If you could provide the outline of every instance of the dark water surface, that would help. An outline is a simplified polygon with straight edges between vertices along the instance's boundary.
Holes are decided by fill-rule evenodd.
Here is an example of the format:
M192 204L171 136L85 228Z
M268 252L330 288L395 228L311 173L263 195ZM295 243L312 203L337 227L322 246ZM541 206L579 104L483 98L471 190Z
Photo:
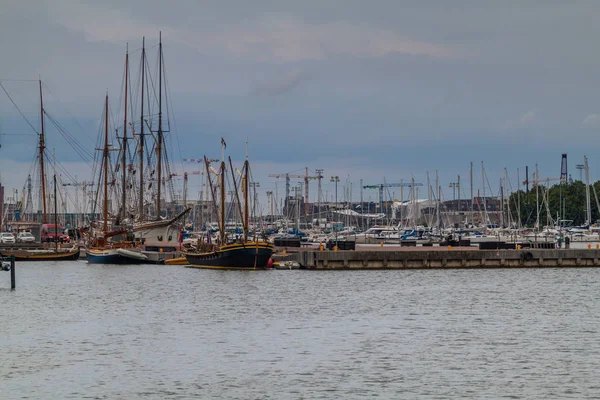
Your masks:
M198 270L172 266L98 266L81 262L17 264L17 290L11 293L9 273L0 271L0 399L67 399L155 399L222 398L256 399L445 398L499 399L504 398L600 398L600 269L431 270L405 271L259 271L253 272Z

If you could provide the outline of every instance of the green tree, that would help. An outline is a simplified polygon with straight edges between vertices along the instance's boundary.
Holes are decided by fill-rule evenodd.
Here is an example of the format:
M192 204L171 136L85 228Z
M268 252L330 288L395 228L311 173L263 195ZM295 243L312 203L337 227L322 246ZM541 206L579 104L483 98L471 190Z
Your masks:
M573 225L584 225L586 218L586 193L585 184L580 181L576 181L571 183L554 185L548 188L542 185L538 186L539 197L540 221L540 225L546 225L548 220L547 209L550 211L550 219L555 222L557 217L562 218L564 212L564 219L573 221ZM537 209L536 202L536 189L532 188L527 194L522 189L510 195L509 200L512 217L516 221L519 217L517 207L520 201L520 219L523 226L534 227L536 220ZM600 217L600 212L596 204L594 193L594 187L597 193L600 193L600 181L590 184L592 212L592 221L597 221ZM546 204L546 198L548 201L548 208Z

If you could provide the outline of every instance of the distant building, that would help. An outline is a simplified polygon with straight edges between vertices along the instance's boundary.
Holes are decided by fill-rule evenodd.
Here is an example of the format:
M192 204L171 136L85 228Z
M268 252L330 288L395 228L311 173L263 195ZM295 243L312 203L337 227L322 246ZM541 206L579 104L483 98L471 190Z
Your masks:
M473 205L473 211L477 211L477 212L485 210L491 212L500 211L500 207L501 201L498 199L490 197L475 197L472 202L471 199L467 199L455 200L449 200L443 202L442 211L452 211L471 212L471 202Z
M297 215L304 216L305 212L304 197L300 196L296 197L290 196L285 201L283 211L284 215L292 217Z

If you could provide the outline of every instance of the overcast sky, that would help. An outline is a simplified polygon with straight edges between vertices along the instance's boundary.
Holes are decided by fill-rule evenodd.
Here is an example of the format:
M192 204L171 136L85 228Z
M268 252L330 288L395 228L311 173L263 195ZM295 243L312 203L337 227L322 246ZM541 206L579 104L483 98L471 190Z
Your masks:
M134 67L138 62L142 35L153 52L162 30L166 66L175 123L171 131L172 160L220 155L220 137L225 137L231 156L241 160L248 137L255 180L261 182L261 191L274 190L276 179L266 177L270 173L302 173L304 167L325 169L324 176L338 175L353 182L353 196L358 199L360 178L366 184L414 179L425 182L425 172L439 170L447 198L453 195L447 185L461 174L464 192L468 194L469 161L476 162L476 190L481 188L480 167L483 159L490 183L495 191L506 166L516 186L516 170L539 163L542 177L559 177L561 153L568 153L572 178L580 177L575 165L581 163L585 153L589 155L592 179L597 177L600 118L600 52L596 51L600 30L600 1L588 1L372 0L235 1L81 0L54 0L50 2L8 0L0 13L0 79L36 79L40 76L48 88L47 109L91 151L95 145L105 91L119 102L125 49L128 42ZM35 150L35 135L2 137L0 169L5 186L21 188ZM37 129L37 95L35 83L4 82ZM0 131L7 133L33 133L0 91ZM57 148L57 158L82 176L87 172L76 155L57 134L48 138L48 146ZM199 169L178 162L175 168ZM333 185L326 183L324 190L333 193ZM363 195L376 200L375 190ZM277 188L283 194L283 181Z

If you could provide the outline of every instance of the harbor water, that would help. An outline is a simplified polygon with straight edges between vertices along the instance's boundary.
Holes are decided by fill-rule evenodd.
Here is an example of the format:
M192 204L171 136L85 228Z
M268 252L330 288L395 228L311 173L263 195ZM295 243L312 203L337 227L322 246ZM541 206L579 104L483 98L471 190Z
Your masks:
M336 271L223 271L190 269L176 266L102 266L77 262L17 263L17 289L11 292L8 272L0 272L0 396L4 399L120 399L344 399L374 397L390 399L432 398L527 399L600 397L600 385L596 374L600 367L600 268Z

